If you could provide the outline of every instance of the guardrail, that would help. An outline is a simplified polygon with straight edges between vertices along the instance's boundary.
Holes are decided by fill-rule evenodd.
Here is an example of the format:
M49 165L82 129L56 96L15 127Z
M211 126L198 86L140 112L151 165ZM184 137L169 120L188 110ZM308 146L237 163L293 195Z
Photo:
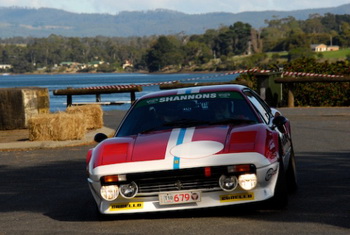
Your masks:
M303 77L299 77L285 76L287 77L276 78L275 77L274 82L280 84L285 84L287 89L288 89L288 107L294 107L294 84L299 83L309 83L320 82L324 83L343 82L350 82L350 77L341 76L333 77L332 76L318 77L307 76Z
M295 83L331 82L350 82L350 77L346 77L341 75L327 75L298 72L273 72L269 70L264 70L253 69L249 70L239 70L228 73L212 76L214 77L230 75L241 73L252 73L257 79L257 87L259 95L270 105L277 107L283 98L282 95L282 84L285 84L288 91L288 107L294 107L294 96L293 91ZM55 95L67 95L67 106L71 106L73 104L72 97L74 95L89 95L93 94L96 95L96 103L101 104L120 104L134 102L136 98L135 93L143 90L142 87L147 86L159 85L160 89L172 89L205 85L232 84L239 84L248 86L248 83L244 81L238 81L234 80L226 82L209 82L199 83L201 82L189 83L188 81L200 80L204 78L199 77L197 78L192 78L179 81L174 81L136 85L125 85L103 86L80 88L71 88L56 90L52 93ZM121 93L125 93L130 92L130 102L101 102L101 94ZM87 104L85 103L76 103L79 104Z
M71 88L54 90L52 94L59 96L63 96L61 95L67 96L67 106L69 106L73 105L73 95L96 95L96 103L99 104L109 104L107 105L116 104L131 103L135 101L136 97L135 93L143 90L141 86L135 85L117 85L113 86L99 86L95 87L79 88ZM111 94L114 93L130 93L130 102L102 102L101 98L101 94ZM84 103L80 103L78 104L82 104Z

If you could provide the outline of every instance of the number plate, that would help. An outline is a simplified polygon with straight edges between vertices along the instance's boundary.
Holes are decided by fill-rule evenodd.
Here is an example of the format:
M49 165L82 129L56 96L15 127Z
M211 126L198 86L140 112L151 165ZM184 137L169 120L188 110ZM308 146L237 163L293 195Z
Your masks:
M188 203L197 202L201 201L201 195L200 191L186 191L182 192L175 192L163 193L159 193L159 201L160 205L179 204Z

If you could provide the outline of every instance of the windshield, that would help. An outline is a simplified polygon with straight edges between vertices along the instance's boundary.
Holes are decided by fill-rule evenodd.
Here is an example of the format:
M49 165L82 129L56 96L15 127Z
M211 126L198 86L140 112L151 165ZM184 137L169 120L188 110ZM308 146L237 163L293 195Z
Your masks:
M188 127L204 125L219 124L248 124L257 123L258 119L247 102L239 92L216 92L214 93L208 93L186 94L140 100L132 109L121 126L118 131L117 136L126 136L179 127Z

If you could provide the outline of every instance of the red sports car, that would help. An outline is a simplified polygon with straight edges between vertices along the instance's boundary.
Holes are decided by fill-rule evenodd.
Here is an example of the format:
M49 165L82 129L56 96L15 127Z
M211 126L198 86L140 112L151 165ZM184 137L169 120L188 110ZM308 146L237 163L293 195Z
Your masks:
M287 206L288 192L297 189L296 169L291 134L290 122L277 110L268 106L255 92L245 86L235 85L222 85L218 86L207 86L161 91L143 96L133 104L118 128L114 137L110 138L103 134L96 135L95 140L100 143L87 153L88 184L101 214L113 214L147 212L215 207L254 202L269 201L272 206L279 208Z

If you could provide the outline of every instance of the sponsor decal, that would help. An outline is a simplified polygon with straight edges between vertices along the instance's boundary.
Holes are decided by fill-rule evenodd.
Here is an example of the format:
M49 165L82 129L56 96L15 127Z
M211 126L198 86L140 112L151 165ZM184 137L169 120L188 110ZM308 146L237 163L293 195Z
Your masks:
M250 192L245 193L232 194L226 195L220 195L220 202L223 203L228 202L241 201L250 200L254 200L254 193Z
M218 97L221 98L231 98L231 94L233 93L230 92L221 92L223 93L218 93Z
M243 98L239 93L235 92L215 92L199 93L199 91L193 89L189 89L175 95L167 96L157 98L153 98L142 100L138 102L137 107L140 107L146 105L154 105L152 104L171 102L178 101L191 100L210 99L225 98L239 99L243 99Z
M276 174L277 170L277 166L276 169L270 168L267 172L265 178L266 181L269 181L272 177L272 176Z
M159 101L159 99L158 98L154 98L152 99L148 99L146 102L146 103L151 105L152 104L158 103Z
M179 101L186 100L202 99L217 98L217 94L215 93L199 93L197 94L184 94L173 96L163 97L159 98L159 101L160 103L167 102Z
M109 210L112 211L126 210L139 209L143 209L143 202L127 202L125 203L116 203L110 204Z

